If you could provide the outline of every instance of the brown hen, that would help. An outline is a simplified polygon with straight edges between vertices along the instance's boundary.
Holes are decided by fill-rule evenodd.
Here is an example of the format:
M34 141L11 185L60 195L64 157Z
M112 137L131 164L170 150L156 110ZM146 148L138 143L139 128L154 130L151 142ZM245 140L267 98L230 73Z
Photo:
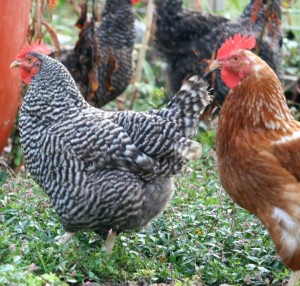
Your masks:
M300 162L300 124L295 121L288 108L281 84L277 76L267 63L250 51L256 45L254 37L236 35L232 38L229 38L218 51L217 58L213 63L211 68L220 68L223 81L231 89L225 100L220 114L217 135L217 152L219 173L222 185L234 202L258 216L269 232L275 244L276 249L282 260L293 272L288 285L295 285L300 276Z

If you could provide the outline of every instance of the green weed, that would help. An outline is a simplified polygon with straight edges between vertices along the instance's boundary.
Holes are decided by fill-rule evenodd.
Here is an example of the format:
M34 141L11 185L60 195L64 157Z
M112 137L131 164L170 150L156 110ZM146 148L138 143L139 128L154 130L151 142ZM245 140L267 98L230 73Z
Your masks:
M149 228L134 232L121 234L118 238L113 254L109 255L102 250L103 240L93 233L79 232L69 244L62 246L57 244L57 238L64 233L56 214L51 207L51 201L29 176L14 176L8 172L6 180L0 184L0 285L7 285L64 285L79 285L93 281L102 285L106 282L110 282L114 285L125 285L129 281L136 281L140 283L169 283L175 285L217 285L224 283L235 285L278 285L287 279L288 273L274 251L274 247L266 230L256 218L245 211L236 207L220 187L217 174L215 155L211 148L202 160L191 163L183 175L175 179L176 191L170 205L165 212L154 221Z

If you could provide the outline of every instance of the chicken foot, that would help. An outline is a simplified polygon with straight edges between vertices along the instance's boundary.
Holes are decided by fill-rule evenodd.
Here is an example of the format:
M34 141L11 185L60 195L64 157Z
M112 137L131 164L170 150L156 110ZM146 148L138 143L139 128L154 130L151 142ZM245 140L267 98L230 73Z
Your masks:
M113 252L114 245L117 237L117 232L115 231L110 231L105 242L105 244L103 248L105 250L110 254Z
M287 286L296 286L298 281L300 280L300 270L296 271L293 271L290 278L288 283Z
M60 245L65 244L72 239L75 234L75 232L67 232L60 238L59 243Z

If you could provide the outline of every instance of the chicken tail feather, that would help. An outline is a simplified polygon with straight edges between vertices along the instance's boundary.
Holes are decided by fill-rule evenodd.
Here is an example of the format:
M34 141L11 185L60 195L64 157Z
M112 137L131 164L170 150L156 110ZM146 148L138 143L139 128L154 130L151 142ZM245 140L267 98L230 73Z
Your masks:
M192 138L196 134L198 127L199 119L200 115L204 112L205 108L212 102L213 97L208 91L208 83L200 77L195 75L184 82L177 94L172 98L167 107L167 117L176 117L174 119L179 123L180 127L180 135L188 138Z
M174 146L177 153L181 155L184 158L188 160L195 160L201 158L202 154L202 147L200 143L185 138L181 138L181 140L177 141Z

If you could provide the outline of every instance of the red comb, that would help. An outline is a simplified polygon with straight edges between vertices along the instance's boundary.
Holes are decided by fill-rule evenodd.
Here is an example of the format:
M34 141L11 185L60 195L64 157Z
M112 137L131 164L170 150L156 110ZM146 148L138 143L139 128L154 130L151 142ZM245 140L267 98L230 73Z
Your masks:
M254 48L256 44L256 40L254 36L250 36L249 38L247 34L246 34L242 36L241 34L236 34L232 37L231 37L226 40L218 51L217 55L217 59L223 58L224 57L230 54L232 51L240 49L245 49L250 50Z
M52 52L51 51L50 47L45 44L44 44L42 40L37 40L36 42L32 41L31 44L27 43L23 46L20 53L18 54L17 59L19 60L23 58L28 53L33 51L34 52L35 52L48 55Z
M140 0L131 0L131 4L134 5L140 2Z

